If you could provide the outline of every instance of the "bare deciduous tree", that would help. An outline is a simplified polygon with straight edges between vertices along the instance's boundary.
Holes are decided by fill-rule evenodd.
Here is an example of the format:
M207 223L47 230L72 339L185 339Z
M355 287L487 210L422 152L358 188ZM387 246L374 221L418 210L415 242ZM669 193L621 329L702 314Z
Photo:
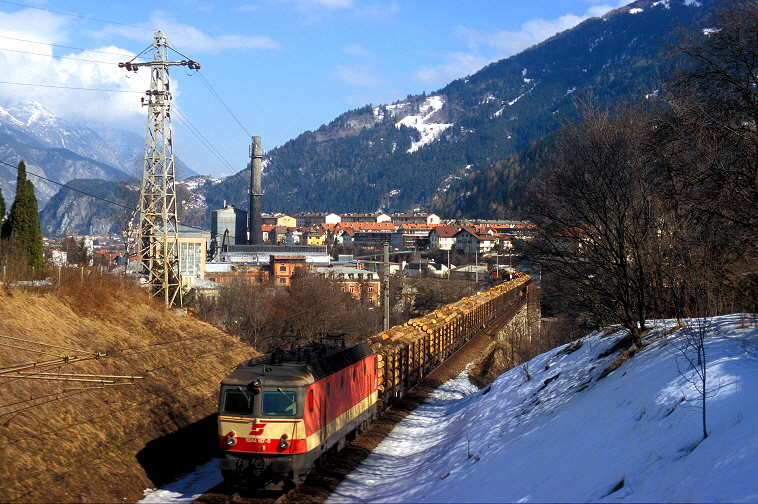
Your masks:
M703 440L708 437L706 408L708 399L712 397L719 391L709 384L707 370L707 339L710 329L709 317L699 317L694 319L694 327L682 329L683 337L673 342L677 350L676 358L678 371L683 378L693 386L697 393L699 403L697 407L701 414Z
M669 199L676 202L682 240L690 243L688 258L695 262L687 267L709 274L711 299L727 309L756 307L756 276L750 274L758 269L758 127L758 6L753 0L726 0L713 18L710 29L684 31L673 52L679 61L664 92L665 109L657 118L655 143L661 163L671 182Z
M657 260L659 228L662 221L659 193L660 182L645 155L649 128L648 118L636 107L623 107L614 112L599 107L591 99L580 105L582 122L565 125L559 134L554 150L541 160L542 177L530 186L530 214L543 231L528 247L528 253L542 268L559 281L562 295L571 300L571 308L598 324L617 323L628 329L633 342L639 347L645 330L652 293L652 274Z

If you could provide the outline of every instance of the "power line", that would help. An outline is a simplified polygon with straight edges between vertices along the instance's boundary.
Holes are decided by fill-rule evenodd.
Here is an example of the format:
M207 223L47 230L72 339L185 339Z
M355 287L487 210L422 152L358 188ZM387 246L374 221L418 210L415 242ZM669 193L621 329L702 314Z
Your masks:
M211 143L195 128L186 116L180 112L178 108L174 104L174 110L177 114L177 117L201 142L225 167L232 175L235 175L233 167Z
M109 204L113 205L132 211L134 210L134 208L100 197L72 187L63 183L58 182L37 174L27 171L27 175L33 176L55 185L65 188L102 201ZM18 170L18 167L4 161L0 160L0 164L10 167L14 169ZM182 224L182 226L192 229L203 231L204 228Z
M18 50L14 49L0 48L0 51L20 53L25 54L46 57L61 59L88 62L111 65L114 64L111 62L107 62L66 56L55 56L50 54L36 53L28 51Z
M145 92L139 91L126 90L110 89L103 89L91 88L68 86L63 86L43 84L22 83L16 82L4 81L0 81L0 84L17 85L35 87L63 89L77 90L94 91L105 92L128 93L142 94Z
M22 42L62 48L83 51L117 56L126 57L131 56L131 53L119 53L106 51L102 51L93 49L81 48L50 43L46 42L36 41L11 37L0 35L0 38Z
M252 136L236 116L212 87L208 81L207 81L202 73L198 72L198 74L205 85L234 119L247 135L248 137Z
M177 104L173 104L172 108L176 111L177 117L201 143L232 175L235 175L234 168L211 143L191 122L178 108ZM149 86L141 74L135 74L148 86ZM176 52L180 54L179 52L172 48Z
M75 14L38 7L23 4L6 0L0 0L0 2L25 8L26 9L32 9L44 11L57 14L69 16L92 21L95 21L122 26L136 28L153 31L157 31L157 30L143 26L124 23L101 19Z
M27 175L31 175L51 183L68 189L91 197L105 202L114 205L130 210L132 210L132 208L122 204L114 202L98 196L73 188L62 183L58 182L37 174L33 173L27 171ZM18 170L18 167L4 161L0 160L0 164L2 164L12 168Z

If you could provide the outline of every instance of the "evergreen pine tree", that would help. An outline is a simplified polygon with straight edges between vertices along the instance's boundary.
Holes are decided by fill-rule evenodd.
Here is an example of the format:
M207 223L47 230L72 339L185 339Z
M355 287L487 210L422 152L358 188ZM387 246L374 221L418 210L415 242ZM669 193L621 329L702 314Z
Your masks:
M15 200L12 204L7 218L2 226L2 237L8 240L14 245L21 255L25 264L37 274L42 274L44 265L43 246L41 228L39 219L38 206L32 182L27 179L25 162L19 161Z

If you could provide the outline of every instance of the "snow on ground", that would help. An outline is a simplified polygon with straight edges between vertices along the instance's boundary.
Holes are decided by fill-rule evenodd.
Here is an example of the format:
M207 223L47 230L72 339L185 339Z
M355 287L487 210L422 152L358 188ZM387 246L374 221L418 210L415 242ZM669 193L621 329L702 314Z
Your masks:
M710 323L706 349L712 397L707 400L708 437L702 441L701 412L697 409L699 394L678 370L678 346L684 336L682 330L669 333L674 322L660 322L645 340L649 345L602 380L597 378L616 356L598 357L622 336L622 332L593 334L584 339L582 346L570 354L565 346L537 357L528 363L530 381L521 367L503 374L492 386L477 392L463 375L439 388L428 402L408 416L338 488L328 502L577 502L581 501L676 502L758 502L758 338L755 323L745 329L740 315L714 318Z
M444 104L444 99L440 96L429 96L426 100L424 104L420 106L418 115L408 115L395 124L396 127L403 125L413 128L419 131L420 135L420 140L413 143L407 152L412 153L416 151L420 148L430 143L439 137L441 133L452 126L452 124L443 124L429 123L433 114L442 108Z
M144 491L144 498L139 503L156 503L187 504L192 502L205 492L222 482L223 478L218 467L218 459L214 458L203 465L198 467L195 471L180 478L176 481L160 489L148 489Z
M568 502L591 501L616 502L758 502L758 330L755 318L730 315L709 320L706 348L710 396L707 400L708 437L703 441L698 393L678 369L684 369L679 348L686 332L698 327L697 321L685 321L687 327L677 329L672 321L658 321L645 339L646 347L603 379L598 377L618 356L598 357L624 335L621 331L595 333L583 338L581 346L574 344L552 350L499 377L491 386L479 391L468 380L465 373L439 387L425 404L410 414L337 489L328 502ZM161 490L146 490L144 502L186 503L222 481L215 459Z

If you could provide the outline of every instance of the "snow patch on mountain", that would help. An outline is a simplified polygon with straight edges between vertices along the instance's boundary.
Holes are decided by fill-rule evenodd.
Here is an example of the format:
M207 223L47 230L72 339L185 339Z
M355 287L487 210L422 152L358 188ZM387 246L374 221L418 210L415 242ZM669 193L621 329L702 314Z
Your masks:
M419 106L419 113L414 115L407 115L394 125L398 128L402 125L416 129L420 134L420 140L412 143L411 147L406 152L412 153L437 139L447 129L454 125L451 124L432 123L434 114L442 109L445 102L441 95L428 96L424 103ZM387 106L388 109L392 106Z

